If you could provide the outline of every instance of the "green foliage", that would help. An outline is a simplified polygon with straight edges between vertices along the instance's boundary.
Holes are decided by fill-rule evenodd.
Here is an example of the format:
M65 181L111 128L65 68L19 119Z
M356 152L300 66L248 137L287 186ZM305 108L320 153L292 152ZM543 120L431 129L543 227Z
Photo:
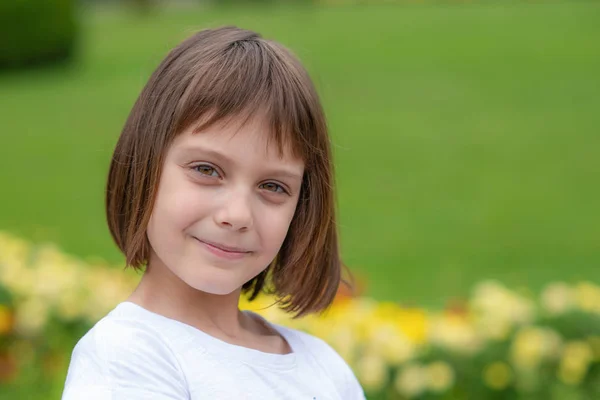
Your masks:
M15 67L38 64L65 59L71 55L74 48L77 31L75 16L75 0L9 0L0 2L0 68Z
M292 5L300 5L313 4L319 2L316 0L212 0L212 4L219 6L239 6L241 5L246 6L275 5L279 4Z
M76 71L33 71L17 76L0 75L0 110L3 110L0 146L0 228L36 240L51 240L75 255L97 254L114 263L123 261L107 230L104 212L104 183L112 152L123 124L141 88L167 51L195 29L228 24L254 29L291 47L309 67L323 98L333 138L337 174L340 236L344 261L354 270L368 276L368 293L380 300L396 300L439 307L450 297L466 296L473 285L485 278L495 278L513 287L525 286L538 290L549 281L589 279L600 283L598 240L600 236L600 185L595 184L599 173L600 79L600 2L512 2L503 6L470 3L453 7L430 6L308 7L234 7L223 9L182 7L148 14L144 19L128 11L82 13L82 67Z

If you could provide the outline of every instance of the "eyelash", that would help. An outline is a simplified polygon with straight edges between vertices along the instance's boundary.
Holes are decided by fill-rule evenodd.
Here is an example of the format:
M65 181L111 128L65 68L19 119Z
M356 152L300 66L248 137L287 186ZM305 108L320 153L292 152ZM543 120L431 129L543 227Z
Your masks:
M191 169L197 172L201 174L199 175L205 176L212 177L212 175L208 175L204 174L197 169L201 167L206 167L211 169L215 172L220 175L217 169L214 167L210 165L206 164L197 164L199 165L192 166Z
M201 176L210 178L214 178L216 176L211 175L207 175L197 170L201 167L211 168L210 169L218 174L220 179L220 174L216 167L211 166L213 165L205 164L198 164L191 167L191 169L195 172L199 173ZM281 191L277 191L266 190L272 193L290 194L289 193L284 186L274 182L266 182L262 184L260 185L263 186L268 184L272 184L276 186L277 186L277 190L278 190L280 187Z

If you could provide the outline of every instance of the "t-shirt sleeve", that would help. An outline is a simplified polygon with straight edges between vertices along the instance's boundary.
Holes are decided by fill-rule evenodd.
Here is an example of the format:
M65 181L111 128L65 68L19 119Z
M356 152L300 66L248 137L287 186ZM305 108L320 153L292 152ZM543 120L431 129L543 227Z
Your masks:
M189 399L185 378L179 366L177 359L169 347L160 336L144 327L136 327L135 323L124 321L100 321L74 348L63 393L62 400L140 400L144 399L169 400L182 400Z

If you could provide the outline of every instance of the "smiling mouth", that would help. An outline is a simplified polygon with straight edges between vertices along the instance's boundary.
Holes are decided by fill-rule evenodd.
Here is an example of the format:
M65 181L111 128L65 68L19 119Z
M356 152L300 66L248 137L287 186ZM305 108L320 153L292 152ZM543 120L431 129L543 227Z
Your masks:
M227 246L220 244L199 239L195 237L193 238L196 240L212 253L225 258L241 258L253 252L244 249L230 246Z

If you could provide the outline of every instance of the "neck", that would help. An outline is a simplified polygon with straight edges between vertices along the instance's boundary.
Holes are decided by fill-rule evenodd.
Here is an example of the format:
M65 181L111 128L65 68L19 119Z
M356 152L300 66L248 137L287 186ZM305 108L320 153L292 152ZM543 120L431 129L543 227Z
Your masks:
M195 327L210 334L236 340L243 339L244 333L248 331L248 316L241 312L238 307L241 288L227 295L217 295L204 292L192 288L169 270L161 261L150 263L138 286L127 300L137 304L150 311Z

